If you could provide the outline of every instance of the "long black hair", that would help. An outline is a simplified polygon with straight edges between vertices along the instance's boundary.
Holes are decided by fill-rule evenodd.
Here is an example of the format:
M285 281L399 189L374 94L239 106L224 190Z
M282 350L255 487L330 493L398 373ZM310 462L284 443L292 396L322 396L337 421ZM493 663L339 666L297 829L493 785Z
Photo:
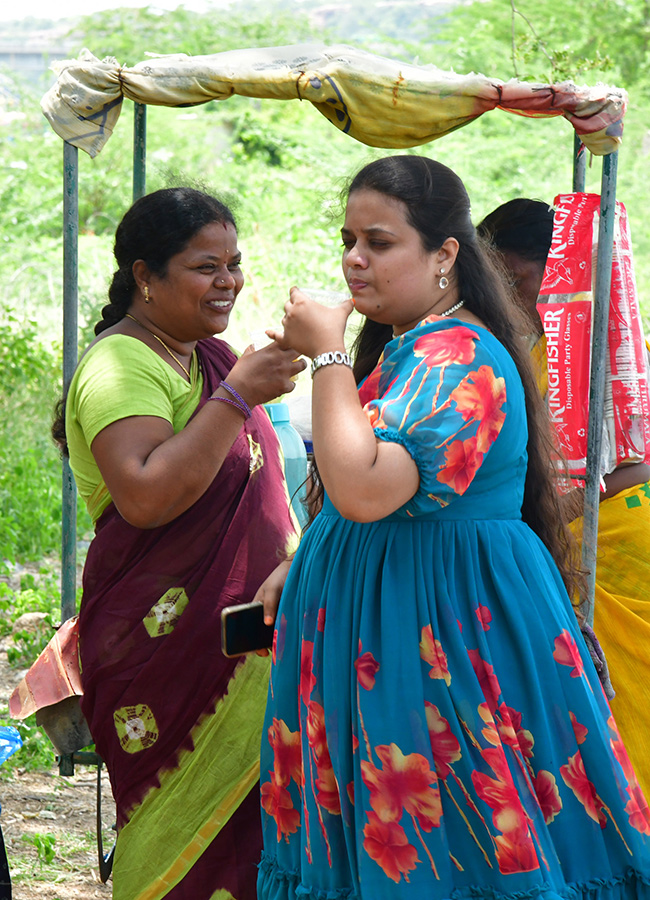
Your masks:
M528 321L511 296L502 266L487 242L481 239L472 223L469 197L461 180L451 169L432 159L414 155L399 155L376 160L364 167L352 180L347 190L348 197L357 190L372 190L404 203L407 222L419 232L425 252L436 252L449 236L458 240L459 248L453 271L464 306L481 320L510 353L520 374L525 393L528 430L528 463L521 517L537 533L551 553L571 594L580 580L574 544L566 526L566 521L554 480L552 427L533 374L524 337L529 329ZM367 319L360 331L354 345L355 364L354 371L358 383L375 367L384 348L392 336L392 328Z
M516 198L499 206L486 216L477 226L478 235L487 240L500 252L511 252L524 259L540 263L544 266L551 245L554 213L552 207L543 201L525 198Z
M114 273L108 292L109 303L101 309L101 318L94 327L95 336L124 319L133 300L136 284L133 273L133 266L136 260L144 260L151 272L161 277L165 276L170 259L183 251L192 238L205 226L214 223L227 223L236 228L236 222L231 209L214 196L194 188L181 186L158 190L146 195L136 201L125 214L117 228L114 245L114 254L118 267ZM65 396L56 404L52 435L63 454L67 456L67 444L65 432Z

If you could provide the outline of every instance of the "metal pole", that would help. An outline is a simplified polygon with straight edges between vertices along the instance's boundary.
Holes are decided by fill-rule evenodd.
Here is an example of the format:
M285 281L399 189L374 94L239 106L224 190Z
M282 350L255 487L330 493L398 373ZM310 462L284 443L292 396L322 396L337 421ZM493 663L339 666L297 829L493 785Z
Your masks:
M135 101L134 107L133 182L133 201L137 200L146 193L146 105Z
M63 394L66 395L77 361L78 304L78 148L64 141L63 150ZM61 556L61 622L65 621L76 614L76 530L77 496L76 486L68 458L64 457L62 461L62 533ZM71 754L58 757L59 775L70 776L74 774L74 762Z
M574 131L573 184L572 192L584 192L586 180L586 149L579 136Z
M66 394L77 363L78 303L78 148L64 141L63 164L64 168L63 225L63 393ZM63 458L62 487L61 611L62 622L76 614L76 526L77 496L76 487L68 459Z
M587 594L579 607L589 625L593 625L596 570L597 537L600 493L600 461L602 448L608 324L612 269L618 153L614 152L603 159L597 267L594 297L594 306L588 434L588 442L584 504L584 524L582 546L582 562L587 574Z

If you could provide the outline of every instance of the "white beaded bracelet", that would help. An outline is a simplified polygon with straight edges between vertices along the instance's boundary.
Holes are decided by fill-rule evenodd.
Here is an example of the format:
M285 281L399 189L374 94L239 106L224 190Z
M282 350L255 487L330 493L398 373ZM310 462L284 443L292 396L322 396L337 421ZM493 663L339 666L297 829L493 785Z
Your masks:
M333 364L342 364L352 368L352 363L350 357L347 353L340 351L329 351L319 355L312 360L311 367L311 375L312 379L317 370L325 366Z

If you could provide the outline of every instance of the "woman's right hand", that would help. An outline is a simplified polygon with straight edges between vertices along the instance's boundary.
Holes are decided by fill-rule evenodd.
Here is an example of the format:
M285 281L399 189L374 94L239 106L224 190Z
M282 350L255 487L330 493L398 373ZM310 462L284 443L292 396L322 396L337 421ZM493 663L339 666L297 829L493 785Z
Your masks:
M258 350L247 348L228 374L227 381L246 401L250 407L268 402L295 389L294 377L307 367L307 363L293 348L281 349L278 343L269 339L269 345Z

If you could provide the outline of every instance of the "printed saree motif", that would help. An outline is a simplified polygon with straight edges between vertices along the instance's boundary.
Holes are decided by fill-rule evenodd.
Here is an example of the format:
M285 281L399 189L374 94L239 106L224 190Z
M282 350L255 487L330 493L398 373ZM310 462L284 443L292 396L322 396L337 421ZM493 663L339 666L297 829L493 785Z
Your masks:
M268 662L261 658L228 659L221 653L221 608L251 599L260 583L285 555L294 536L277 438L265 412L258 408L244 425L211 486L189 510L165 526L143 531L124 522L112 503L99 518L84 572L82 605L79 619L84 711L97 747L109 770L118 812L118 838L114 869L114 900L210 899L218 889L236 900L253 900L261 840L257 796L259 742L268 678ZM225 343L212 339L196 345L205 380L199 409L236 361Z

